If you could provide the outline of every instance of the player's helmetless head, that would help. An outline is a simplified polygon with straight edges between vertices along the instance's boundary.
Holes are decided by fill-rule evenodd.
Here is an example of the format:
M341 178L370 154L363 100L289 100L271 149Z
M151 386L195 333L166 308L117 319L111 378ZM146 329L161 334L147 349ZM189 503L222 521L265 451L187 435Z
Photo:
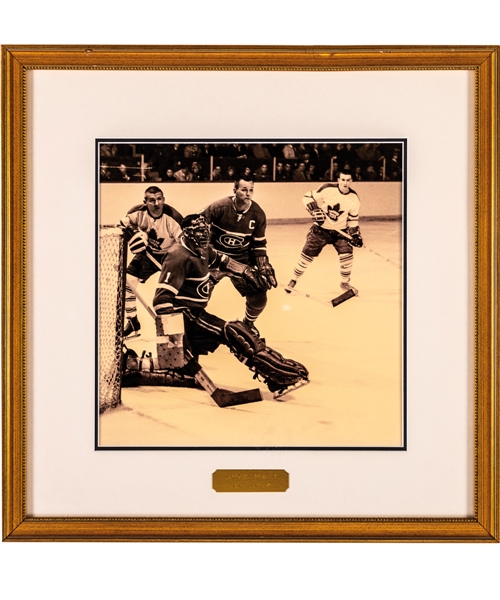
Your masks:
M254 191L254 182L249 179L240 178L239 180L235 181L234 190L235 195L238 203L244 203L249 201L252 199Z
M163 211L164 203L164 199L163 192L157 186L152 186L147 189L145 193L144 202L150 215L154 218L158 218L162 215Z
M338 175L338 179L339 189L342 193L346 193L349 191L351 183L352 183L352 175L348 172L340 171Z

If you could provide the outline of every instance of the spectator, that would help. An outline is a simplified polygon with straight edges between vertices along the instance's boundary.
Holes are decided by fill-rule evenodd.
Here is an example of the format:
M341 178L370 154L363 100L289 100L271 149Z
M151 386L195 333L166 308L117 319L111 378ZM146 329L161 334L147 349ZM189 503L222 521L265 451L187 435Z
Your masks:
M253 157L253 153L252 146L251 144L241 144L240 147L241 157L244 158L249 158Z
M122 163L118 167L117 173L118 173L117 177L117 181L128 182L132 179L131 178L128 174L126 165Z
M229 144L226 149L226 156L229 158L247 158L247 156L243 150L242 149L241 144L236 144L232 143L234 144Z
M306 167L310 164L310 154L311 153L307 152L303 154L302 161L303 162L305 163Z
M234 182L234 181L236 177L236 173L235 169L232 165L228 165L230 166L227 166L226 171L222 179L224 181Z
M372 144L366 143L361 146L357 151L357 155L358 159L364 162L371 162L372 164L377 161L380 160L381 156L380 152L378 149L376 144Z
M313 144L311 148L310 153L313 158L315 161L319 161L321 159L320 146L319 144Z
M390 158L386 162L386 173L390 173L390 180L395 181L400 181L402 178L402 168L401 151L399 147L395 147L392 153Z
M171 166L171 148L169 145L161 144L155 144L148 160L148 166L151 172L157 172L159 179L164 180L167 169Z
M329 144L324 143L320 145L319 146L318 151L320 160L325 161L329 161L333 155Z
M198 145L196 144L187 144L184 149L184 153L183 153L185 158L199 158L201 155L201 151Z
M216 165L213 170L212 173L212 181L222 181L222 169L220 165Z
M305 168L306 166L304 162L299 162L298 167L294 170L292 178L294 182L307 181L307 179L305 175Z
M283 148L283 155L285 159L290 160L294 160L297 158L294 147L292 144L285 144Z
M102 161L100 167L100 180L101 182L105 181L109 181L111 178L111 171L110 171L108 163L104 161Z
M101 144L100 147L100 156L108 157L112 157L116 156L118 149L116 145L114 144Z
M174 178L179 182L191 182L193 179L192 173L191 173L186 165L183 165L179 170L174 173Z
M260 167L257 168L254 174L254 176L255 182L262 181L270 181L271 179L269 172L269 169L267 163L262 163Z
M353 177L353 181L363 181L362 170L363 169L359 166L356 166L354 172Z
M169 147L168 149L168 153L175 162L180 161L182 161L184 157L184 153L182 145L178 144L173 144L170 149Z
M379 179L379 175L372 164L369 164L365 171L365 179L368 181L378 181Z
M316 180L316 176L315 172L316 168L314 164L310 163L306 166L305 176L308 181L314 181Z
M339 165L337 162L333 162L330 166L324 173L322 180L327 181L336 181L338 177L339 169Z
M255 144L252 149L253 155L255 158L259 159L263 159L270 160L271 156L267 148L261 144Z
M335 159L333 160L339 164L339 165L343 165L346 161L347 157L346 156L346 151L344 147L344 145L345 144L339 143L334 146L332 157Z
M177 182L178 180L174 177L174 173L172 169L170 168L168 168L165 173L164 177L163 177L162 181L167 182Z
M286 178L286 174L284 170L284 166L283 162L279 161L276 163L275 180L276 181L283 181L290 180Z
M283 181L291 181L293 176L291 163L287 162L284 165L284 170Z
M299 144L295 149L296 157L300 160L305 160L307 156L305 155L310 156L309 148L309 144Z
M201 174L201 165L197 162L193 162L191 166L192 181L195 182L203 181L203 178Z
M245 179L252 178L252 171L250 167L248 166L247 165L244 169L242 176Z

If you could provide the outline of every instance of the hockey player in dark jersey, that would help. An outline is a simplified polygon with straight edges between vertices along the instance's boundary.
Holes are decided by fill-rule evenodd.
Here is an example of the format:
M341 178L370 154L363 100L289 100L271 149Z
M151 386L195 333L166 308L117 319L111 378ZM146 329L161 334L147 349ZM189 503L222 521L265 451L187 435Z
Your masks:
M266 277L256 268L239 262L213 248L209 243L210 229L204 215L195 214L186 216L182 222L183 232L180 241L172 245L165 254L156 292L153 301L153 307L156 314L158 360L160 368L171 367L176 343L172 344L172 325L177 319L177 315L183 315L184 345L190 356L197 360L199 356L213 352L222 344L228 346L233 354L256 374L260 375L273 393L283 393L287 388L308 382L308 371L304 366L290 359L286 359L269 347L241 321L225 321L205 310L213 289L210 279L210 270L215 268L239 277L251 288L257 291L267 287Z
M309 231L298 261L294 269L292 278L285 289L289 294L296 285L298 279L312 262L321 252L325 246L329 244L333 245L339 257L340 267L341 289L345 291L351 290L357 295L357 290L350 283L350 278L353 261L353 247L362 247L363 243L358 223L360 203L359 199L355 191L351 189L352 177L348 171L339 171L338 183L325 183L316 190L306 193L303 198L303 202L314 222Z
M124 328L124 337L130 337L140 331L141 326L137 316L137 312L135 291L139 283L143 283L152 275L160 271L163 258L169 247L180 238L181 232L180 224L182 217L174 208L166 204L162 190L154 185L146 189L143 204L137 205L130 209L120 224L124 227L130 250L134 256L126 270L125 311L127 319Z
M229 276L234 286L242 296L246 297L244 323L250 327L255 334L259 335L254 323L267 304L267 291L273 287L277 287L277 283L275 273L268 259L266 247L266 216L261 207L253 201L254 185L253 180L242 177L234 183L234 196L229 196L213 203L207 207L202 212L211 226L211 237L210 241L214 248L243 264L256 267L266 282L264 289L257 291L239 276L230 274L219 270L212 270L212 280L216 285L224 276Z

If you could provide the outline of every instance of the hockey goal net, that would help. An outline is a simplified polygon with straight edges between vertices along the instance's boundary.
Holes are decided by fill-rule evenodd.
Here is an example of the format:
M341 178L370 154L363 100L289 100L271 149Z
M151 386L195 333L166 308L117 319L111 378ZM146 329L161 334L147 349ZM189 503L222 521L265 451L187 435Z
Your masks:
M98 336L98 377L99 409L100 413L119 404L121 400L122 354L125 288L125 247L123 231L115 227L101 227L99 239L98 276Z

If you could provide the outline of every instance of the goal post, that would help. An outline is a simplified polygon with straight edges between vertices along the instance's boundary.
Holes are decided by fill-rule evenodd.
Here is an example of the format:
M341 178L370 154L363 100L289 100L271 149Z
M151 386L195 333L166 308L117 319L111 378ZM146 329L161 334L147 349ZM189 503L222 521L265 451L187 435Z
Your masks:
M99 411L101 413L120 404L121 400L122 355L124 317L126 246L122 229L115 227L109 227L101 226L99 231L98 268L98 349L97 356Z

